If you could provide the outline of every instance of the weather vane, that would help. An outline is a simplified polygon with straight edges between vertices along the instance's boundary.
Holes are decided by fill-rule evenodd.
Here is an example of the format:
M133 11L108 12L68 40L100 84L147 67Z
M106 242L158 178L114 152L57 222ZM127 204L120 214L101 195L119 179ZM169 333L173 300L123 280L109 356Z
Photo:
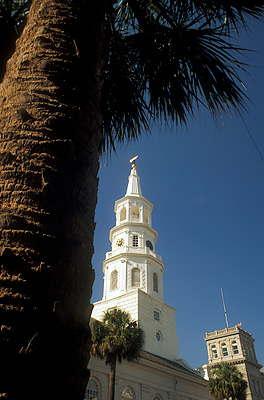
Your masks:
M135 161L138 157L138 155L130 159L130 163L131 163ZM133 163L132 168L136 168L136 167L135 163Z

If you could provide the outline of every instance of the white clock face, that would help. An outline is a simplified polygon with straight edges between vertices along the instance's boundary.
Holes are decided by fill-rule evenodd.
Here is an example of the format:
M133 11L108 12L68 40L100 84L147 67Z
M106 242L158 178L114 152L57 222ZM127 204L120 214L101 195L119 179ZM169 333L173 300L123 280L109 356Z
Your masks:
M116 247L118 247L118 248L123 246L124 244L124 240L125 239L121 238L117 240L116 243Z

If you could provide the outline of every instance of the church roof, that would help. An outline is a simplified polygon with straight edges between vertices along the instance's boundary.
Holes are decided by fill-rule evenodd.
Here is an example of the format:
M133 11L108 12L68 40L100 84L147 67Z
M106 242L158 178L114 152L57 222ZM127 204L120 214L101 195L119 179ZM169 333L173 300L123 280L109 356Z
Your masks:
M140 355L140 359L143 360L147 360L156 364L162 366L187 373L193 376L195 376L203 379L199 371L195 370L189 366L185 360L181 359L180 359L176 361L172 361L157 355L148 352L144 350L142 350Z

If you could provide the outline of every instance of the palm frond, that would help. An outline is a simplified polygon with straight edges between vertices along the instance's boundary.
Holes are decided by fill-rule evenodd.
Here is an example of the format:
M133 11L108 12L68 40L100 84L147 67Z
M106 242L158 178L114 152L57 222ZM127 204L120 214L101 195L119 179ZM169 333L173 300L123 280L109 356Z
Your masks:
M192 17L197 16L204 21L207 26L221 26L229 32L234 27L237 31L242 24L246 28L248 24L248 17L258 19L263 16L264 6L263 1L257 0L249 2L245 0L233 0L229 1L225 0L206 0L208 1L200 0L170 0L168 7L172 6L176 9L182 10L182 12Z
M135 360L139 355L144 343L144 334L136 322L131 320L130 314L119 309L114 309L105 312L102 322L96 321L91 325L92 337L92 349L91 354L100 358L104 358L106 363L107 364L111 364L113 360L113 354L121 364L123 359L130 361Z
M105 35L105 74L102 95L103 129L102 151L116 147L115 143L138 138L142 132L148 131L153 121L161 119L178 124L187 124L188 118L202 107L206 107L214 118L222 114L229 115L234 111L241 113L246 106L247 97L241 82L241 74L246 73L247 65L242 61L246 51L235 44L236 31L247 27L248 18L260 19L264 12L264 2L257 0L249 1L203 0L123 0L113 4L109 3L106 16Z
M209 377L208 388L210 393L215 400L220 400L232 398L238 400L245 400L246 396L246 390L248 385L246 381L241 373L235 365L230 364L226 362L222 362L214 365L211 369L209 373Z

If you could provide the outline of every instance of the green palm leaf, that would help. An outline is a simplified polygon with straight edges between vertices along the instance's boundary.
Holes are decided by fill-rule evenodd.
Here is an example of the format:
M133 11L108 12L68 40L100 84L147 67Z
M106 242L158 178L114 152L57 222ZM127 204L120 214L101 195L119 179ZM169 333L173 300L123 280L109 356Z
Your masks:
M224 362L214 365L210 371L208 385L209 391L212 396L215 400L222 400L231 398L234 400L246 400L246 391L248 385L242 374L235 365L229 364Z
M105 360L106 364L110 366L109 393L109 399L114 400L114 395L116 362L117 360L120 364L123 360L132 361L137 359L143 347L144 341L144 334L142 330L135 321L131 320L130 314L119 309L115 309L105 312L105 313L102 321L94 321L91 326L92 340L91 355Z
M110 364L113 354L116 354L118 360L120 363L124 359L129 361L134 360L138 357L143 346L144 340L143 331L138 327L136 322L132 321L129 313L127 313L118 309L113 309L113 310L105 312L103 321L94 321L92 325L92 355L105 359L107 364Z

